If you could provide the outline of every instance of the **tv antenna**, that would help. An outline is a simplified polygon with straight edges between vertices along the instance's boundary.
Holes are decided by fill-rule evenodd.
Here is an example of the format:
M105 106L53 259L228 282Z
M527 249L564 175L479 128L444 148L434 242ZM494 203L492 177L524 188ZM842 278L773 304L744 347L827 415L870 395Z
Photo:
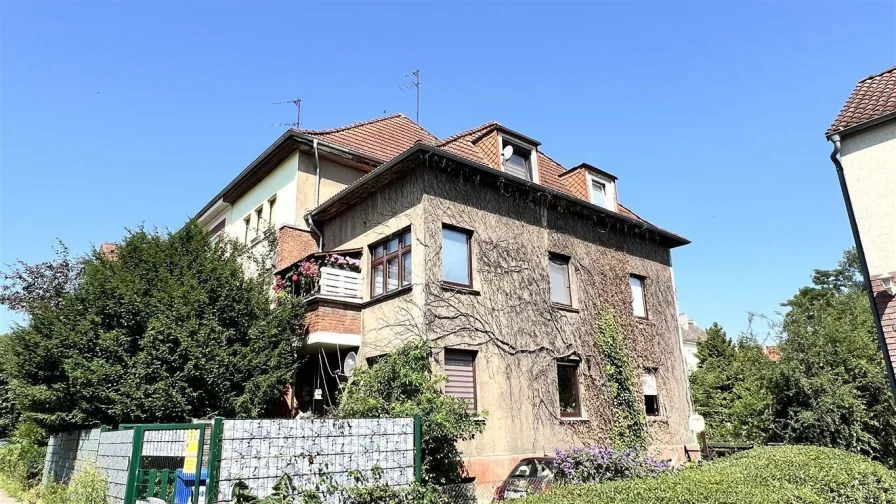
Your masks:
M416 122L419 126L420 120L420 70L418 69L413 72L405 75L399 78L414 77L415 80L399 86L401 90L406 90L412 87L416 88Z
M272 124L272 126L288 126L292 128L299 129L301 128L301 104L302 100L299 98L295 98L295 99L276 102L273 102L274 105L279 104L292 104L296 106L297 112L296 121L292 123L286 123Z

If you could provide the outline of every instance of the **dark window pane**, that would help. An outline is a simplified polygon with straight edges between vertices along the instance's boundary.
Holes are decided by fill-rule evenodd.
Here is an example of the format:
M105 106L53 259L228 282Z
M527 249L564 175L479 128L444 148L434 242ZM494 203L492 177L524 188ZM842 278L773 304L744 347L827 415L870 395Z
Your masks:
M378 245L380 246L375 247L373 256L375 257L373 258L379 258L383 256L383 253L384 249L383 245Z
M394 252L398 250L399 242L399 238L394 238L390 240L389 240L387 244L387 248L386 253L390 253Z
M409 251L402 256L403 266L403 272L402 285L410 285L412 282L412 259L411 252Z
M549 262L550 286L551 302L567 305L571 305L571 299L569 281L568 261L558 258L551 258Z
M383 293L383 273L384 265L380 264L375 266L373 270L374 279L373 282L373 295L379 295Z
M451 229L443 228L442 258L443 266L443 280L454 283L464 285L470 285L469 244L469 237L466 233Z
M406 247L411 245L411 233L412 232L408 231L403 234L402 239L402 247Z
M660 412L659 407L658 396L654 395L645 395L645 411L647 415L652 416L658 416Z
M573 414L578 412L578 394L576 388L576 377L577 367L573 365L560 364L557 368L559 396L560 402L561 414Z
M399 278L399 261L398 257L394 257L396 258L389 259L387 263L387 291L392 291L398 288Z

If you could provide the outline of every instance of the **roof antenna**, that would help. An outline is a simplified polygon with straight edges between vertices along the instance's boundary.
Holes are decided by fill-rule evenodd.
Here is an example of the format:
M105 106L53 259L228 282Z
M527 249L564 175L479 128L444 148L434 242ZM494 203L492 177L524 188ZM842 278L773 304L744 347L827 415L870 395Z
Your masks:
M296 121L292 123L286 123L272 124L272 126L288 126L295 129L301 129L301 103L302 101L299 97L294 99L290 100L275 102L271 104L292 104L296 106L297 112Z
M416 88L416 122L419 126L420 122L420 70L416 69L415 71L409 74L404 75L400 78L405 78L413 76L416 79L412 82L407 83L401 86L399 86L401 90L406 90L412 87Z

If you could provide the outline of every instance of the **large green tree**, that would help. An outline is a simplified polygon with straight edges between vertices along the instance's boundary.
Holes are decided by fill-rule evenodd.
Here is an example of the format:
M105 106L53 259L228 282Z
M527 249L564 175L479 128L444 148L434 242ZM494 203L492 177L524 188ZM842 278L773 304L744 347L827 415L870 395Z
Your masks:
M835 270L815 270L812 285L803 288L783 305L789 308L781 323L780 366L768 384L773 400L774 426L768 438L776 441L811 444L841 448L872 457L896 467L896 402L889 390L883 360L866 294L862 290L862 282L855 250L848 250Z
M707 331L707 338L698 344L697 354L699 361L698 368L690 376L692 394L696 410L706 418L708 436L715 441L760 441L765 438L769 423L770 398L765 386L772 365L761 346L751 334L743 334L736 343L732 342L718 323L714 322Z
M71 259L64 248L56 260L34 266L20 263L4 274L0 302L27 314L27 322L11 330L7 344L8 366L12 395L22 418L53 431L100 423L175 421L212 416L254 416L264 414L278 400L295 367L295 351L302 304L288 297L272 304L268 258L256 256L241 245L225 238L212 240L198 224L190 222L174 233L139 229L127 234L114 252L96 250L82 259Z

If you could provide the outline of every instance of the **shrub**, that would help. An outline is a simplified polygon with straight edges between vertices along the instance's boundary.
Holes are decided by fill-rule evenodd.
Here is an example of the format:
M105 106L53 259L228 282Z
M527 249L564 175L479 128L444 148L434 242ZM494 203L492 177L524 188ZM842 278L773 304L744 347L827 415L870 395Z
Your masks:
M0 486L13 496L21 496L30 488L36 487L39 483L42 475L46 449L32 440L16 436L12 439L10 443L0 447Z
M67 494L66 504L108 504L108 480L105 474L92 465L87 464L78 471L72 479ZM50 504L45 498L45 504Z
M568 483L594 483L638 477L656 477L662 474L678 471L670 463L641 456L637 451L631 449L623 450L600 446L594 446L586 448L575 447L568 451L556 449L554 465L555 475L559 482Z
M664 475L654 479L643 479L586 485L572 485L558 488L549 494L526 499L524 504L559 504L585 502L597 504L710 504L784 504L807 503L866 504L896 504L896 473L864 457L830 448L789 446L758 448L716 461L687 468L676 475Z
M403 345L378 361L376 365L356 372L350 381L342 387L340 403L336 415L342 418L380 418L421 416L422 465L424 482L439 485L457 483L460 479L460 453L456 446L458 441L471 439L484 429L484 424L467 410L467 405L464 401L442 393L439 387L444 377L434 375L431 365L431 349L426 341L420 340Z

